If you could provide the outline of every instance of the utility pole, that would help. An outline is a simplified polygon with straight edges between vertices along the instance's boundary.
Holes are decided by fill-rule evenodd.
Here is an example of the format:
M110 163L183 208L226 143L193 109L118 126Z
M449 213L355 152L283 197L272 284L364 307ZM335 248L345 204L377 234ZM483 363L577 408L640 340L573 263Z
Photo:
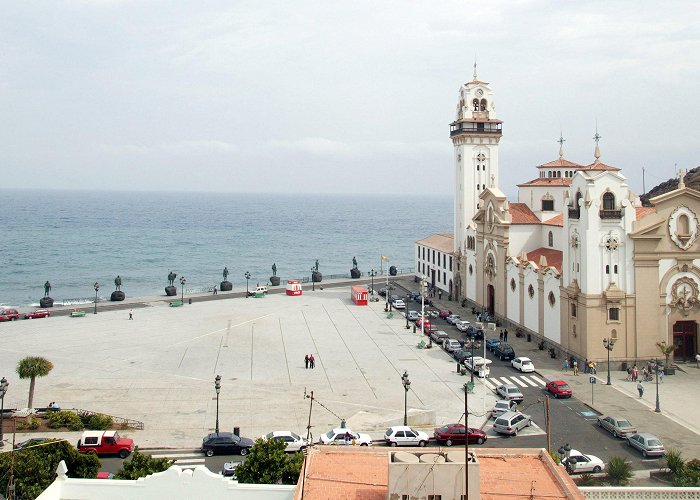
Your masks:
M550 422L550 405L549 398L548 395L545 399L546 426L547 447L547 451L550 452L551 450L551 445Z
M469 434L468 419L468 391L465 386L464 408L465 422L465 498L467 498L468 500L469 482L468 469L469 459L469 455L468 438Z

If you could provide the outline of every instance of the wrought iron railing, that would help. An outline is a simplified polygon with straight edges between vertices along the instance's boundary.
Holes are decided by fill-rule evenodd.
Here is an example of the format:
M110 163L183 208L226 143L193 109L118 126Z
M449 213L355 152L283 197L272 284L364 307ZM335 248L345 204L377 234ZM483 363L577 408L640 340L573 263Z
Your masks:
M601 219L621 219L622 217L622 210L618 209L600 209L599 214Z

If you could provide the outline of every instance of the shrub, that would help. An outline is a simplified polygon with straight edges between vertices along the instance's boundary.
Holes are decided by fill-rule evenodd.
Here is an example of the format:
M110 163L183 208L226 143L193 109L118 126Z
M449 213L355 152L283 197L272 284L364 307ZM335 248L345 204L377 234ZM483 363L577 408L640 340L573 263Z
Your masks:
M41 422L38 418L30 417L27 420L27 425L29 429L33 430L37 430L40 426Z
M560 455L556 452L554 451L549 451L549 453L554 462L558 465L561 463L561 459Z
M16 429L19 430L24 430L28 428L28 424L27 420L20 420L16 425Z
M682 472L678 474L674 475L673 485L677 487L695 487L700 486L700 472L690 469L684 468Z
M608 479L612 485L617 486L626 485L632 476L632 468L631 463L627 461L624 457L611 457L606 467L606 471Z
M685 468L685 460L683 459L681 451L674 449L670 449L665 453L664 457L666 461L667 467L674 475L678 475L682 474Z
M577 482L578 486L592 486L596 484L596 481L594 477L589 473L583 473L579 478Z
M693 471L695 471L700 472L700 460L696 459L693 459L688 461L685 465L686 469Z
M113 421L112 417L106 415L98 414L94 414L89 417L85 423L86 428L93 430L102 430L109 429L113 426Z
M67 411L58 411L47 415L48 425L51 428L57 428L66 427L71 430L75 431L84 429L84 425L80 417L75 413Z

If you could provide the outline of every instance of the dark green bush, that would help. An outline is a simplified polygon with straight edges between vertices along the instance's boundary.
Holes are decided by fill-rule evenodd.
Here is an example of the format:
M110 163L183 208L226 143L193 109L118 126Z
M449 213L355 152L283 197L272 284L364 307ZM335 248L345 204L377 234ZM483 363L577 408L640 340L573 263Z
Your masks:
M613 486L620 486L628 484L629 481L632 476L632 464L622 457L611 457L606 467L606 471L608 479Z
M700 460L696 459L693 459L688 461L685 465L688 470L700 472Z
M80 417L75 413L67 411L58 411L47 415L48 427L53 428L58 428L65 427L72 431L83 430L84 425Z
M103 430L110 429L113 424L113 420L110 416L99 414L92 414L87 420L87 422L84 422L86 428L92 430Z
M665 460L668 468L674 475L682 474L685 468L685 460L683 459L681 451L674 449L669 449L664 455Z
M578 486L592 486L596 484L596 481L594 477L589 473L584 473L579 477L577 482Z

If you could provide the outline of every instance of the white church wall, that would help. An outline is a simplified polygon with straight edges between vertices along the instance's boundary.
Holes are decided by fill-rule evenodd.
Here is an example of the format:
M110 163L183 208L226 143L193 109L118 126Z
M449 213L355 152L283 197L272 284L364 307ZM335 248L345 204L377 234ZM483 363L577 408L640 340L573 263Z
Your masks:
M528 266L524 271L524 326L529 329L535 332L539 332L539 321L538 316L539 308L538 304L539 296L537 278L538 278L538 274L532 266ZM532 285L533 295L529 294L530 288Z
M672 258L667 258L663 259L659 259L659 283L667 273L672 267L676 265L677 260ZM700 260L697 259L692 262L696 266L700 265Z
M561 335L560 331L561 325L560 309L561 305L560 300L560 280L555 276L553 272L549 271L544 277L544 336L557 343L561 343ZM553 305L550 301L550 292L554 300Z
M476 302L476 274L477 270L476 261L476 256L474 251L467 251L465 255L466 257L466 267L465 271L466 275L466 288L465 292L468 299ZM472 272L469 271L471 265Z
M523 250L527 252L540 248L542 239L541 227L538 225L511 225L509 231L509 242L510 246L509 251L511 256L520 256Z
M506 295L507 307L507 318L516 323L520 321L520 296L522 292L519 280L519 267L512 262L510 262L506 265L507 285L507 291ZM515 286L515 290L511 286L511 280L514 280Z

